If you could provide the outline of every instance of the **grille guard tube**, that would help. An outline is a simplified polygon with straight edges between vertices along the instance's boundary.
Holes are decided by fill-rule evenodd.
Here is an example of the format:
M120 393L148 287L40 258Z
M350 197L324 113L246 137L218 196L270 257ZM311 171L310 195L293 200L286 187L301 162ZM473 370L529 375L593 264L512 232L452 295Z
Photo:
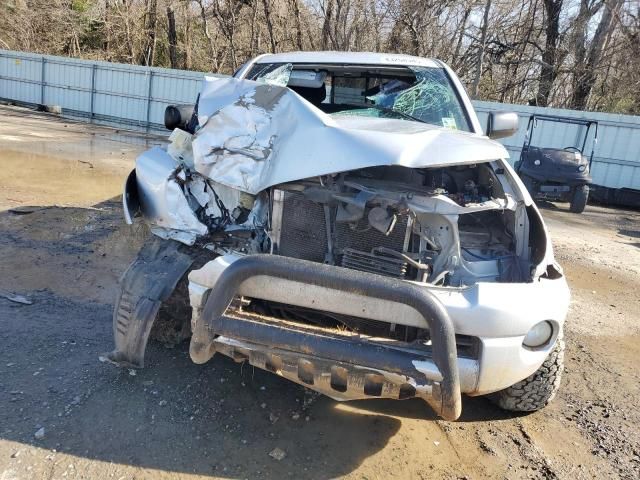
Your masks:
M446 310L440 301L426 288L393 278L287 257L264 254L243 257L226 267L209 294L203 309L200 322L194 325L189 354L196 363L205 363L215 352L212 339L224 329L224 314L234 297L241 289L243 282L251 277L260 276L274 277L377 298L410 306L423 316L429 327L432 344L432 358L443 377L438 388L433 388L434 402L429 402L438 406L436 413L446 420L456 420L461 414L461 398L454 328ZM349 354L352 361L358 362L359 352L351 350ZM366 355L362 355L361 364L367 366Z

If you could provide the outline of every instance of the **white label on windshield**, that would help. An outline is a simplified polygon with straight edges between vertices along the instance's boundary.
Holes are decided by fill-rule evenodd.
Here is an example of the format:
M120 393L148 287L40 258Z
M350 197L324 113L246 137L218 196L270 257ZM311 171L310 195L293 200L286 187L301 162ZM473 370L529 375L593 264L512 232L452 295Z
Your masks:
M445 128L453 129L457 129L457 125L455 119L456 118L448 117L443 117L442 119L442 123Z

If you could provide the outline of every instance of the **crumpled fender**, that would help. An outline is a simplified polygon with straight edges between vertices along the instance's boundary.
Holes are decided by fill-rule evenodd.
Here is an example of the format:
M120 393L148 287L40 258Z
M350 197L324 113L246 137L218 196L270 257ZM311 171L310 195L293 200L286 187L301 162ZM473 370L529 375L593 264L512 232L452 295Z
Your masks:
M111 352L100 355L100 361L112 363L120 367L140 368L144 367L144 355L150 332L162 303L168 299L182 277L194 262L194 258L180 250L180 246L178 242L159 239L153 236L140 251L137 258L130 265L121 278L120 283L121 287L113 313L113 324L115 343L115 349Z

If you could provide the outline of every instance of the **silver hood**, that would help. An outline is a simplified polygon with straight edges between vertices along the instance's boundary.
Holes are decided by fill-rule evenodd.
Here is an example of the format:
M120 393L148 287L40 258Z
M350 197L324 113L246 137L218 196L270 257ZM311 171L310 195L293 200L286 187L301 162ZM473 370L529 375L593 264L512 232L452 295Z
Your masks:
M271 186L291 181L369 167L397 165L412 168L434 167L455 164L479 162L507 158L508 154L503 146L481 135L457 131L413 121L326 114L286 87L230 78L219 79L206 76L198 104L199 129L193 139L193 158L196 171L222 184L254 195Z

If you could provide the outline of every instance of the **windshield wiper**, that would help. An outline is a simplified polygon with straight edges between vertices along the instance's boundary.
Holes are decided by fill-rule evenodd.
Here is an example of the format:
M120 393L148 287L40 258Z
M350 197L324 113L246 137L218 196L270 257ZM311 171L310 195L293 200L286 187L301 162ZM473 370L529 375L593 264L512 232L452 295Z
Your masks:
M398 115L406 119L422 123L428 123L418 118L403 112L379 105L373 104L345 104L347 105L360 108L373 108L387 113L394 114Z

